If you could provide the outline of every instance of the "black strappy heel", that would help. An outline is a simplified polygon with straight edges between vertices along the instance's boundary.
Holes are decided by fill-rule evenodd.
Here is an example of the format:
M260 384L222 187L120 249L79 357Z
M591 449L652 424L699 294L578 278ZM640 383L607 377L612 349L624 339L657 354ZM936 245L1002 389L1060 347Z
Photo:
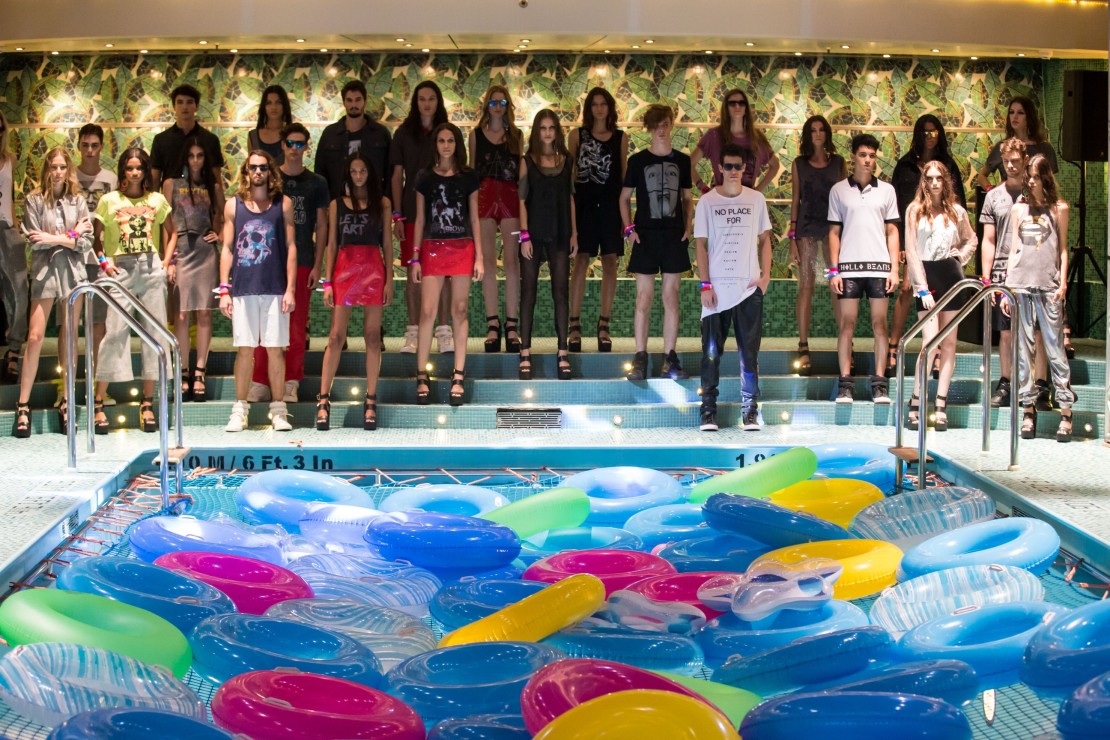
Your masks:
M377 429L376 398L376 394L366 394L363 405L363 429L367 431L372 431Z
M460 406L464 404L465 387L464 383L465 375L463 370L454 369L453 371L449 399L450 406Z
M484 343L484 349L486 353L494 353L500 351L502 334L502 328L499 316L494 315L486 317L487 323L487 336ZM496 336L491 339L488 335L493 332Z
M557 356L557 377L561 380L568 380L572 378L572 368L569 361L569 355L561 351Z
M610 317L606 316L599 316L596 328L597 338L597 344L598 352L611 352L612 348L612 342L609 329L610 323Z
M571 335L568 341L568 349L572 352L582 352L582 343L580 317L574 316L569 318L568 334Z
M416 377L416 403L419 405L426 405L430 404L430 382L429 375L425 372L419 372Z
M17 403L16 410L15 424L13 431L13 436L17 438L29 438L32 433L32 414L29 403ZM66 429L63 426L62 433L66 433Z
M918 395L914 394L910 399L906 423L907 430L916 431L919 429L920 417L920 400Z
M206 378L206 367L198 367L194 369L192 376L192 385L191 390L193 402L199 403L207 401ZM197 389L197 384L201 385L201 389Z
M315 426L318 431L326 431L330 430L330 412L331 408L330 399L330 394L321 393L316 396L317 401Z
M939 432L948 430L948 420L946 412L947 402L947 396L937 395L935 398L934 423L934 430Z
M532 380L532 365L530 356L520 355L518 370L518 379L523 380Z
M518 331L518 319L507 317L504 324L505 334L505 351L511 353L519 353L522 347ZM510 336L510 333L517 334L515 338Z
M140 418L142 431L148 433L156 432L158 428L157 421L153 409L153 397L144 397L140 404ZM152 418L148 421L145 415L149 412Z
M96 435L107 435L111 426L105 411L105 406L102 399L96 399L94 405L94 430ZM104 419L97 419L96 416L104 415Z

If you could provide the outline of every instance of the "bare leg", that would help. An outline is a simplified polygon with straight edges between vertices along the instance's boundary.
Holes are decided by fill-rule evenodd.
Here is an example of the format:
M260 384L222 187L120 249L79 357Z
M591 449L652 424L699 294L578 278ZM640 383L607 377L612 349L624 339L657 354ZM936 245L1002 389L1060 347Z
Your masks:
M338 305L333 310L331 326L322 364L320 394L330 394L333 382L345 339L352 307L348 306ZM380 344L375 346L375 350L380 354ZM367 353L371 346L367 342Z
M380 374L381 354L380 343L381 325L383 306L365 306L364 311L364 335L366 350L366 395L375 395Z
M454 368L461 371L465 369L468 332L468 304L471 282L470 276L453 276L450 281L451 316L456 344L454 358Z
M423 276L421 283L421 300L417 347L417 373L426 372L437 309L445 278L441 276Z
M838 333L837 346L839 370L840 376L850 376L851 372L852 348L852 341L859 308L859 299L841 299L834 296L834 300L840 304L838 320Z
M189 349L190 345L189 328L189 316L188 312L179 312L174 322L173 331L178 344L182 366L182 373L183 391L188 387ZM199 342L199 325L198 323L198 344Z
M254 356L254 348L244 346L237 349L234 371L235 381L236 400L245 402L253 374ZM102 394L98 385L98 396ZM282 381L281 386L282 394L284 389Z
M940 352L940 372L937 390L937 396L947 396L954 370L958 337L954 330L942 342L939 348ZM942 328L948 325L955 318L957 311L943 311L939 314L940 324Z
M634 322L635 348L637 352L646 352L649 337L651 309L654 301L654 292L655 276L646 274L636 274L636 283L637 287Z
M53 299L40 299L31 301L27 342L25 346L20 378L20 384L19 403L28 403L37 373L42 344L44 339L47 319L53 303ZM59 356L65 343L59 340ZM64 328L59 336L65 337ZM61 366L66 367L63 360Z
M602 255L602 279L600 301L600 315L610 317L612 316L612 309L617 282L618 264L618 256L614 254Z
M412 275L412 266L406 266L405 299L408 325L415 325L419 323L420 308L421 302L421 288L419 284L413 282Z
M497 251L496 246L497 222L492 219L481 219L480 224L484 269L482 288L486 314L488 316L500 315L497 272ZM509 290L506 286L506 295ZM508 278L506 273L506 282Z
M676 348L679 323L679 288L681 273L664 273L662 277L662 300L664 309L663 332L664 354L668 354Z
M878 299L870 299L872 333L874 338L874 374L881 376L885 374L886 367L887 345L889 336L887 319L888 301L887 297Z
M195 311L197 328L196 339L196 365L197 369L203 369L207 367L207 361L210 349L213 332L213 325L212 321L213 315L213 311Z
M284 396L285 372L285 352L283 347L265 347L266 351L268 364L268 378L271 390L272 398L276 400L281 400Z

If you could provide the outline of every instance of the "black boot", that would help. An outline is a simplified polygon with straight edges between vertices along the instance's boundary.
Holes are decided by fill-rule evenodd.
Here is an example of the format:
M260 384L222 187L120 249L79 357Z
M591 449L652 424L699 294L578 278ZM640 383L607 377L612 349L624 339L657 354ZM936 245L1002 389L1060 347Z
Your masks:
M998 408L1009 406L1011 398L1011 385L1009 377L1001 376L996 386L995 391L990 400L991 407Z
M626 378L631 381L641 381L646 379L648 374L648 352L636 352L632 362L632 367L626 374Z

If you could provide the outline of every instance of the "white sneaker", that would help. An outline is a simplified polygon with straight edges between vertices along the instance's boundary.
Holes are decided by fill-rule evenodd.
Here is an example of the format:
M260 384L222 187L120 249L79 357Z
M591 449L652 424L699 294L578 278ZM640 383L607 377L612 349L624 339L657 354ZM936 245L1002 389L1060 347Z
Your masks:
M291 431L293 428L288 418L289 414L285 401L271 402L269 406L273 431Z
M294 380L287 380L284 385L284 394L283 401L286 403L294 403L298 402L298 394L300 381Z
M247 395L247 401L252 403L259 402L271 401L271 390L269 386L264 384L258 383L252 380Z
M400 351L402 353L411 354L415 354L417 350L417 345L418 325L407 325L404 334L404 341Z
M246 428L249 411L249 403L246 401L236 401L233 406L229 420L225 428L225 432L241 432Z
M102 402L104 406L108 407L117 405L117 401L106 393L102 396Z
M447 354L455 352L453 333L451 327L447 325L442 325L435 328L435 335L437 342L437 346L439 354Z

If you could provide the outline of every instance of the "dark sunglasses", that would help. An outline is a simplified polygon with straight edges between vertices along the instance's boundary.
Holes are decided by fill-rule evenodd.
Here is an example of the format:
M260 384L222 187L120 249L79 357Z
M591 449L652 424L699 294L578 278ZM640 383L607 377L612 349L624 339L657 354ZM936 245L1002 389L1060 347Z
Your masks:
M722 163L721 168L724 171L741 171L741 172L745 169L745 165L742 163Z
M733 99L727 101L728 106L733 107L741 107L747 105L747 100L741 100Z
M490 100L486 105L491 108L502 107L508 107L508 100L504 99L498 100Z
M939 135L939 131L935 130L926 130L922 132L924 137L929 138L937 138Z
M288 148L297 150L304 149L307 145L307 141L285 139L284 143Z
M268 164L250 164L247 168L251 171L264 172L268 172L270 168Z

